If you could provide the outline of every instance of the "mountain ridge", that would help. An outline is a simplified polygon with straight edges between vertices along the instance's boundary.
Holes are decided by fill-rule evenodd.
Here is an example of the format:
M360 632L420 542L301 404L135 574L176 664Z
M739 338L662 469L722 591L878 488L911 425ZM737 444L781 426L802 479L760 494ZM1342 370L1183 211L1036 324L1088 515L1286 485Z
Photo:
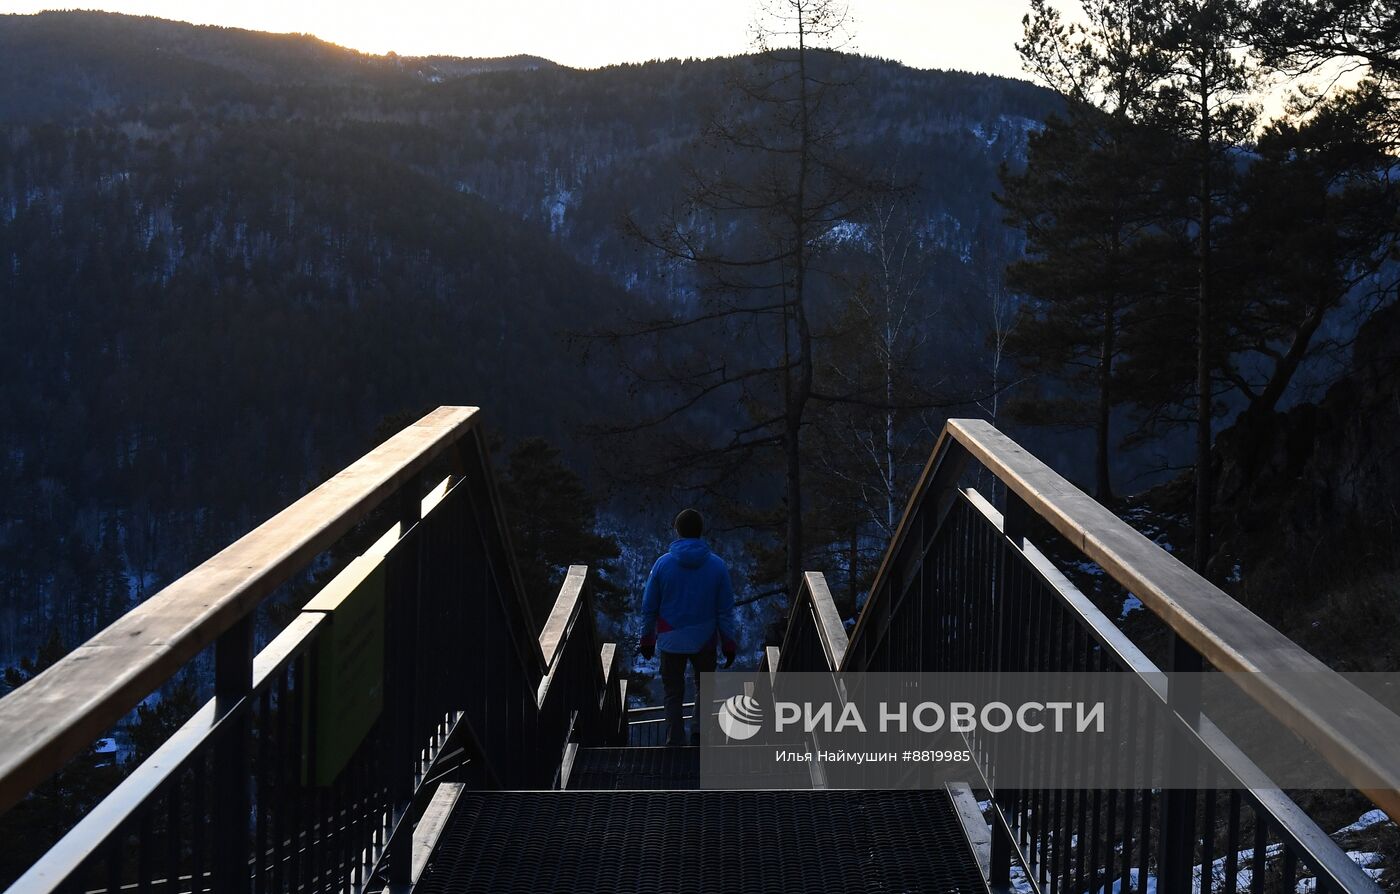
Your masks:
M545 57L524 53L485 57L463 56L442 53L428 54L372 53L339 44L310 32L274 32L236 26L198 23L149 15L137 15L96 10L49 10L32 13L0 13L0 29L19 29L25 37L56 37L55 27L62 29L86 28L90 35L108 34L111 27L124 28L151 38L177 41L175 48L184 50L209 49L217 40L249 50L257 41L277 45L285 54L340 54L349 60L404 69L416 74L411 64L437 66L441 69L457 69L462 75L497 70L530 69L559 65ZM201 42L191 43L189 38L206 38Z
M0 19L0 293L0 411L11 421L0 436L0 663L31 651L54 626L71 645L371 445L379 421L443 403L479 404L503 436L549 436L582 468L590 461L580 424L641 404L615 371L569 350L564 336L696 297L690 274L647 252L618 227L623 214L654 224L680 197L687 163L716 164L700 137L740 59L665 61L583 70L519 59L491 71L434 81L409 60L368 56L315 40L87 12ZM875 59L830 57L860 70L855 151L863 164L906 174L927 265L923 286L940 311L927 348L978 376L980 316L1008 255L1020 249L992 198L999 166L1020 159L1028 131L1054 104L1045 90L995 76L919 71Z

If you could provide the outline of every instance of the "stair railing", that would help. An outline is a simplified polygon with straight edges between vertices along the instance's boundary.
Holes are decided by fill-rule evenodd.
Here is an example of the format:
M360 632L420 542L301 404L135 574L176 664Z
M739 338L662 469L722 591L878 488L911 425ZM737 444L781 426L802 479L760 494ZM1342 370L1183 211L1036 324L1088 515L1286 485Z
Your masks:
M792 606L783 641L779 648L782 670L814 672L837 669L841 667L848 645L848 637L824 576L818 572L805 572L803 584Z
M359 891L387 881L399 888L411 882L414 821L437 782L451 778L480 786L547 787L570 729L618 735L623 703L615 656L598 645L584 568L571 568L545 631L538 630L520 583L474 408L444 407L433 411L123 617L0 702L0 809L14 807L213 644L214 696L27 870L10 891L84 890ZM254 611L282 586L379 524L382 535L353 559L260 651L254 654Z
M596 620L588 585L586 566L570 566L556 603L540 635L540 645L548 669L537 688L536 703L540 713L541 739L546 749L558 746L544 758L556 766L569 738L596 744L614 744L621 728L620 692L616 686L618 657L615 644L600 645L597 637Z
M1170 628L1169 671L1189 672L1209 667L1232 672L1246 694L1296 734L1394 818L1400 811L1400 719L1040 462L985 421L952 419L945 427L887 550L842 658L823 663L815 644L831 626L797 600L776 669L904 672L1115 671L1150 676L1153 694L1215 762L1201 772L1216 774L1202 790L1081 791L1013 789L997 785L995 750L973 748L980 779L968 780L986 793L992 836L988 881L998 890L1009 887L1013 856L1037 891L1147 890L1150 875L1162 894L1220 890L1233 894L1246 878L1255 891L1274 888L1291 893L1306 872L1318 891L1377 891L1376 883L1210 721L1188 689L1173 694L1158 675L1161 670L1048 559L1027 534L1036 519L1049 526L1078 554L1134 595ZM1003 512L963 483L978 466L1006 496ZM1270 672L1286 672L1286 685Z

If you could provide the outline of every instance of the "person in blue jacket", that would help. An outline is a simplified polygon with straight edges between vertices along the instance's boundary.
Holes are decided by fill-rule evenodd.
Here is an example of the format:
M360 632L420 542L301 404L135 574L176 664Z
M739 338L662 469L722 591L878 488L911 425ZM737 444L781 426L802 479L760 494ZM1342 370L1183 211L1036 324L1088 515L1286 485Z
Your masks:
M673 524L678 537L652 567L643 596L640 653L649 660L659 648L669 746L685 744L684 712L685 676L687 662L694 669L697 711L691 744L698 744L700 719L706 712L701 710L700 675L716 670L716 644L726 657L725 668L732 666L736 653L734 595L727 565L701 538L705 525L699 512L688 508L679 513Z

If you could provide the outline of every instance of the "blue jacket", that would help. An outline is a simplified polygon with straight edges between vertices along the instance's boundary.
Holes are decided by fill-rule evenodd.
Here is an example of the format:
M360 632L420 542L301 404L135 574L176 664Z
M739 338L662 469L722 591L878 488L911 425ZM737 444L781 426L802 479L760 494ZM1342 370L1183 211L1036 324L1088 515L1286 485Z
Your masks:
M674 541L654 565L646 584L642 602L642 635L645 639L655 634L659 651L674 653L695 653L715 647L716 633L726 646L733 644L735 635L734 596L727 566L700 538L685 538Z

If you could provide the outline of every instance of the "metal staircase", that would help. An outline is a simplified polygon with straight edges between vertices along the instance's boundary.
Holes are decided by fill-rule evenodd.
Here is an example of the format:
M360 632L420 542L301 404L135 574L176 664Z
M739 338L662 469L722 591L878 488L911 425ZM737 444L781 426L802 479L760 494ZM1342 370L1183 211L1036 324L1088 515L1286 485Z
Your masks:
M548 619L532 618L503 523L474 409L445 407L433 412L126 615L0 703L0 812L35 796L128 712L195 661L213 668L215 696L15 881L10 892L174 892L741 891L1011 892L1149 894L1377 892L1377 885L1280 789L1253 783L1261 773L1209 718L1189 690L1154 682L1152 694L1210 755L1199 790L1084 790L1004 784L1005 759L989 742L971 741L973 777L938 790L835 790L818 763L763 777L763 786L702 784L699 748L660 748L660 709L630 709L616 646L597 641L587 568L571 567ZM765 650L765 687L792 670L836 677L859 672L1113 672L1155 680L1160 669L1050 562L1034 541L1047 529L1137 597L1170 628L1169 670L1212 668L1242 674L1244 692L1391 816L1400 815L1400 720L984 423L953 420L942 434L849 637L820 573L807 573L782 643ZM255 615L282 587L333 565L340 574L262 643ZM1306 670L1309 688L1288 691L1265 670ZM1224 878L1204 887L1194 877L1224 854ZM969 485L977 469L1000 495L998 507ZM1030 755L1048 769L1064 755Z
M663 892L938 892L973 894L986 891L947 795L941 792L709 791L476 792L464 796L418 889L425 893L570 891Z

